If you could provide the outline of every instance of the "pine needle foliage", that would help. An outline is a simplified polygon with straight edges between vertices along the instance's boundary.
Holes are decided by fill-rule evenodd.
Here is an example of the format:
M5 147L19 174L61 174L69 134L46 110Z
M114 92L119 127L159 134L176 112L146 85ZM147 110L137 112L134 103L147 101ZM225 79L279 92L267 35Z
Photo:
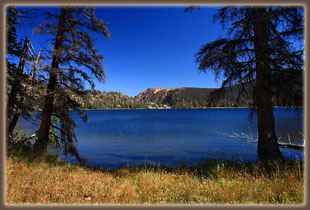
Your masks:
M29 87L30 85L34 85L36 81L30 79L30 75L26 72L31 66L29 65L29 61L31 58L28 53L28 48L31 41L26 37L20 37L19 30L22 25L28 24L26 20L33 16L32 10L28 9L24 9L18 8L18 9L14 6L8 6L6 9L6 68L7 77L6 90L7 95L6 99L7 103L7 124L8 138L10 143L12 131L13 131L18 120L19 116L21 116L28 119L32 116L31 113L36 108L37 94L31 91ZM29 100L24 100L25 97Z
M43 70L46 72L47 91L42 113L41 121L38 133L38 139L33 147L38 150L45 150L49 144L49 132L51 126L59 130L60 136L58 139L58 143L66 154L70 154L75 156L80 160L75 143L78 142L74 133L75 123L70 114L70 110L74 110L78 112L85 122L87 117L80 104L71 97L72 93L76 95L83 95L85 82L89 83L92 89L95 87L94 80L105 81L105 70L102 64L104 57L99 54L94 45L94 39L91 37L93 32L97 33L109 38L110 34L107 28L107 23L95 17L95 9L88 7L62 7L52 9L44 13L45 21L32 31L37 34L46 34L50 37L47 41L53 49L45 48L45 57L53 62ZM52 115L60 120L60 126L55 126L51 124Z
M214 17L214 21L219 21L223 28L227 30L227 37L218 39L203 46L196 55L196 61L199 66L199 71L203 72L212 71L217 79L223 79L222 87L211 95L211 102L218 100L225 93L225 88L236 84L241 85L239 91L240 95L246 93L253 92L252 96L253 102L252 107L257 110L258 120L258 134L259 138L258 153L261 159L276 159L282 157L277 144L274 125L273 107L277 100L281 104L287 107L291 107L302 106L303 101L302 82L304 71L304 46L303 29L304 23L303 8L299 7L241 7L238 6L234 7L225 7L218 10Z

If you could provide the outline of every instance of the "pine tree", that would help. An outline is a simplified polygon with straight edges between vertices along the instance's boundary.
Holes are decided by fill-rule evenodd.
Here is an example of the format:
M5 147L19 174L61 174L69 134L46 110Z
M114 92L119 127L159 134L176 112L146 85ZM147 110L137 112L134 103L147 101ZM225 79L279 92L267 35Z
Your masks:
M273 99L276 98L285 106L300 106L302 103L302 79L304 70L303 63L303 9L290 7L223 7L214 17L215 20L219 20L223 27L228 26L228 38L220 38L210 43L205 44L196 55L196 60L199 65L199 70L203 72L210 70L218 77L224 76L221 90L212 94L212 99L217 99L224 91L226 87L236 84L242 84L239 94L248 91L250 86L253 91L253 106L257 109L258 123L258 156L259 160L281 159L282 155L279 148L275 131L275 127L273 111Z
M19 25L18 16L19 18L18 12L14 6L8 6L6 10L6 35L7 57L15 56L20 57L20 49L21 51L20 43L18 43L17 29L17 25Z
M50 142L49 137L50 128L53 127L59 130L60 136L57 140L65 154L70 154L80 159L75 143L77 140L74 133L75 123L69 111L71 109L76 110L85 121L88 119L84 111L82 111L82 104L71 97L72 93L78 96L84 95L84 81L88 82L94 90L94 86L93 78L101 81L105 81L105 71L102 64L104 58L100 55L94 47L92 38L89 32L96 32L110 38L106 23L94 16L95 12L95 8L77 7L61 7L61 9L54 12L44 12L46 19L55 21L42 23L34 32L38 34L56 35L51 39L55 49L49 52L52 61L51 65L47 70L49 75L46 95L39 128L38 133L38 138L34 145L34 149L40 151L46 150ZM60 120L60 126L53 126L51 120L53 116Z
M11 60L14 58L19 58L21 54L20 42L19 44L17 41L17 25L19 24L18 19L17 11L15 7L11 6L9 6L6 10L6 42L7 50L6 54L7 74L7 126L11 122L15 105L16 97L17 93L21 88L20 86L16 86L16 83L19 84L19 82L17 82L16 78L20 78L18 74L18 68L16 64Z
M27 97L30 98L35 94L29 94L27 88L29 84L30 75L26 73L26 65L29 58L28 54L28 50L30 46L30 41L27 37L20 42L18 42L18 31L17 29L19 25L26 24L22 21L30 17L31 10L24 10L20 9L18 10L13 6L9 6L6 10L6 33L7 37L6 41L7 75L7 132L9 140L11 140L11 135L20 116L21 115L27 119L31 117L31 113L36 105L36 103L32 101L26 101L23 99ZM16 66L16 60L20 61Z

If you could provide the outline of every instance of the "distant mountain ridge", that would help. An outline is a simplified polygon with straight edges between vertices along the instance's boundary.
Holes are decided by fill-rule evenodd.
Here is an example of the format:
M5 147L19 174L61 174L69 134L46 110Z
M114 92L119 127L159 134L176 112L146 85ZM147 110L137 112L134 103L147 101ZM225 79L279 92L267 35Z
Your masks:
M163 104L174 107L177 106L177 109L180 105L182 108L187 107L206 107L210 99L210 93L220 89L218 88L204 88L184 87L179 88L149 88L141 93L134 97L134 101L139 102L150 102ZM238 96L238 93L241 86L236 85L225 89L227 93L220 97L220 99L217 103L218 106L233 106ZM242 94L240 99L240 103L245 105L251 103L251 92L248 94Z
M136 102L143 101L158 102L165 103L168 96L169 94L170 96L170 91L178 89L176 88L149 88L146 90L134 97L134 99Z
M252 94L255 83L248 83L244 85L246 91L239 95L239 93L242 89L243 86L239 84L224 88L226 93L221 93L217 99L212 103L210 103L210 94L221 89L219 88L201 88L191 87L169 88L149 88L134 97L130 97L127 95L120 92L113 91L109 92L97 90L85 90L83 96L78 96L72 92L71 94L71 98L80 104L82 109L91 109L95 110L110 109L153 109L186 108L226 107L252 107ZM45 92L44 91L46 87L44 83L33 88L33 92L38 94L38 101L41 101L35 109L42 109L44 101ZM284 101L288 99L278 95L281 98L273 98L274 107L275 106L291 107ZM301 91L302 91L302 86L295 86ZM237 105L236 102L238 98L240 99ZM303 106L302 101L300 106Z
M235 101L237 98L239 90L238 91L239 86L234 86L232 87L226 88L226 94L222 94L219 100L213 104L209 104L210 94L214 91L219 90L219 88L196 88L192 87L170 88L149 88L134 97L130 97L120 92L104 92L97 90L89 90L85 91L85 95L82 97L77 97L72 93L72 98L82 105L83 109L151 109L188 108L204 108L210 106L228 107L235 106ZM237 106L248 106L251 101L250 95L242 95L241 102Z

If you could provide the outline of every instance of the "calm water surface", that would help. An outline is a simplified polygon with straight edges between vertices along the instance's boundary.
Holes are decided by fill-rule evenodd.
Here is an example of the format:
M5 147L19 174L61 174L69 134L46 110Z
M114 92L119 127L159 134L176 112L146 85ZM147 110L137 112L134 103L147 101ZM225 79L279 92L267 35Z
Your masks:
M76 121L77 127L75 131L79 142L79 151L82 157L86 157L89 164L100 165L106 167L116 168L127 165L132 166L139 164L150 164L156 166L160 164L171 166L175 166L181 163L192 164L192 163L202 161L207 158L233 158L237 160L252 161L257 160L257 143L247 143L244 139L228 138L230 136L243 133L256 138L257 130L257 118L255 114L252 120L248 118L250 110L242 108L236 109L179 109L157 110L98 110L86 111L90 121L84 124L76 112L72 112L72 115ZM276 123L276 134L281 137L280 141L287 142L288 136L293 143L303 143L303 114L299 120L294 114L293 109L289 110L277 107L274 111ZM18 125L18 129L24 129L28 135L33 134L37 128L35 124L21 119ZM286 158L294 158L304 159L304 153L296 150L280 148ZM62 157L69 162L75 162L74 158L66 157Z

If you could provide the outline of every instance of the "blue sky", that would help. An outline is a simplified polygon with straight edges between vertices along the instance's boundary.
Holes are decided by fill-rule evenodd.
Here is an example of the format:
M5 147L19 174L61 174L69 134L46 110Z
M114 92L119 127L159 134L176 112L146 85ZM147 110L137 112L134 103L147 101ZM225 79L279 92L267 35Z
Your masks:
M210 6L202 7L189 13L184 13L184 6L102 6L96 8L96 17L109 22L108 27L111 33L111 39L106 38L101 35L94 34L95 42L95 47L106 59L103 64L106 68L107 77L105 83L95 82L97 89L103 91L119 91L130 96L134 96L149 88L166 88L189 87L207 87L212 88L220 86L220 82L216 82L212 73L199 73L198 66L195 62L195 55L204 44L216 40L220 35L225 36L219 23L213 23L212 15L216 12L219 7ZM33 43L36 49L41 49L40 44L46 44L38 41L37 35L29 35L30 39ZM31 29L23 29L25 33Z

